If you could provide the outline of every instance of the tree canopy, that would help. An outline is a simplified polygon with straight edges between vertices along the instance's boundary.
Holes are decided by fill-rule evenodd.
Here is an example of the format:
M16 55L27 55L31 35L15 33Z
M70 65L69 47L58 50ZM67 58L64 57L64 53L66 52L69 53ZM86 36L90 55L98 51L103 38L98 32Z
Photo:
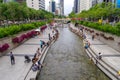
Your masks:
M10 2L8 3L3 3L5 4L1 3L0 4L0 20L19 20L32 19L30 20L35 19L46 19L53 18L54 15L51 13L44 10L36 10L32 8L28 8L25 4L21 4L16 2Z
M85 10L78 14L73 14L72 12L69 16L70 18L72 14L72 17L76 16L80 18L85 18L83 19L87 18L89 20L97 20L102 18L103 19L108 19L112 17L116 18L114 17L120 17L120 9L119 8L115 8L115 5L111 3L106 3L108 4L104 3L100 3L102 4L98 4L89 9L90 10L85 11Z
M0 0L0 3L4 2L2 1L4 0Z

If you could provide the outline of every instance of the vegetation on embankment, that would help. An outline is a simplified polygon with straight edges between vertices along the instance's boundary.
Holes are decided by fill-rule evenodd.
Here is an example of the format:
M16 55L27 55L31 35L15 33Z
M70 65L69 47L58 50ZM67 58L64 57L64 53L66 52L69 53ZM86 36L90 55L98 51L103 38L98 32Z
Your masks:
M78 14L76 14L73 12L72 11L70 15L69 13L69 17L73 19L71 20L74 20L74 22L77 22L81 24L82 25L92 28L108 33L113 34L119 36L120 36L120 8L115 8L115 5L111 3L100 3L102 4L98 4L92 7L88 10L85 10ZM113 23L112 24L112 25L109 24ZM79 21L80 20L82 21Z
M16 25L12 25L4 28L0 28L0 38L2 38L6 37L11 36L20 32L29 30L34 29L46 24L46 22L44 21L40 21L42 22L35 22L24 24Z
M120 23L117 23L116 26L112 26L109 24L101 24L97 22L93 22L85 21L78 21L78 23L87 27L94 28L94 29L102 31L108 33L113 34L119 36L120 36Z

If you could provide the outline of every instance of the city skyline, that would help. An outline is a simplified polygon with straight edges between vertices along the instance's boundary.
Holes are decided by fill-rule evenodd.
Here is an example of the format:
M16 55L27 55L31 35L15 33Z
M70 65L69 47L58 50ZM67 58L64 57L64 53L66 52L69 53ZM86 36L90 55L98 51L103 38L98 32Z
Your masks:
M66 0L64 0L64 14L67 15L71 12L72 12L72 8L73 6L74 0L70 0L68 4L68 1ZM49 5L49 1L51 0L45 0L46 7L45 5L47 11ZM58 3L59 0L53 0L57 3Z

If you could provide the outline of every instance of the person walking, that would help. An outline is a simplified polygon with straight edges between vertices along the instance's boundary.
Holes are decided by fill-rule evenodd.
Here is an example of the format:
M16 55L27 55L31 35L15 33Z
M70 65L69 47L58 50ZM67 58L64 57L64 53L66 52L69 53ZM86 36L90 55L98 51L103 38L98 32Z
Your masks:
M49 42L51 39L51 37L49 32L48 36L49 38Z
M101 60L102 58L101 52L99 52L98 55L98 59Z
M15 58L12 52L10 52L10 53L11 65L14 65L15 63Z
M92 35L92 40L94 40L95 36L96 35Z

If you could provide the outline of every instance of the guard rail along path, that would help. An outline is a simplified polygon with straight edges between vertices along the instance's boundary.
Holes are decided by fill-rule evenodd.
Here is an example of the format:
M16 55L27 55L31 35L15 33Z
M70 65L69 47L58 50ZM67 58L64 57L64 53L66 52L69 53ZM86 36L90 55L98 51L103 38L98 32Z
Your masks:
M120 52L117 51L104 43L99 40L99 38L96 38L95 34L93 37L93 34L88 34L86 30L85 31L85 27L81 29L79 28L81 27L76 27L72 24L71 23L69 27L71 31L75 33L75 34L79 36L83 39L83 43L85 48L85 50L90 59L94 62L94 64L100 68L107 76L113 80L120 80Z

